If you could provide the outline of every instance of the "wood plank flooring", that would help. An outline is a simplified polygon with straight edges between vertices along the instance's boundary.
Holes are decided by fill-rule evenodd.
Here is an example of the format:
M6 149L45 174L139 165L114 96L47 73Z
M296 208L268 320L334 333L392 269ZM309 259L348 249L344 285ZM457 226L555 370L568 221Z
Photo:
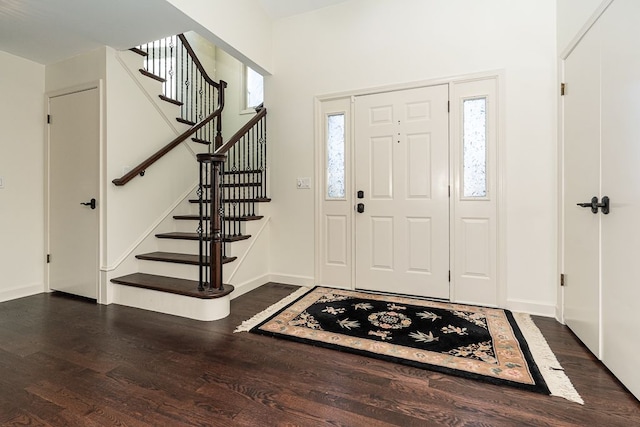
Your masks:
M269 284L233 300L230 317L216 322L200 322L116 305L104 306L58 294L42 294L0 304L0 425L77 426L363 426L640 426L640 403L598 362L567 328L550 318L534 318L586 404L582 406L565 400L459 378L306 345L245 333L232 334L238 324L295 290L289 285Z

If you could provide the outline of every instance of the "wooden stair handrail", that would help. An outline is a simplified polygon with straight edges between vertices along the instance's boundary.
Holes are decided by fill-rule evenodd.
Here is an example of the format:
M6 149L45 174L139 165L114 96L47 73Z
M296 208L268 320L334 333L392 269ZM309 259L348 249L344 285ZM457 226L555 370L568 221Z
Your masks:
M202 75L205 81L210 84L217 88L221 85L209 77L207 73L196 54L184 35L185 34L179 34L178 37L180 39L192 60Z
M215 150L215 154L225 154L254 126L264 117L267 115L267 108L262 107L252 119L251 119L240 129L226 142L221 146Z
M224 105L224 90L227 86L227 82L220 80L219 100L219 104L217 109L204 119L187 130L173 140L137 166L129 172L121 177L113 180L112 183L118 186L124 185L133 179L137 175L143 175L147 168L153 164L169 152L187 139L205 125L216 117L220 118Z

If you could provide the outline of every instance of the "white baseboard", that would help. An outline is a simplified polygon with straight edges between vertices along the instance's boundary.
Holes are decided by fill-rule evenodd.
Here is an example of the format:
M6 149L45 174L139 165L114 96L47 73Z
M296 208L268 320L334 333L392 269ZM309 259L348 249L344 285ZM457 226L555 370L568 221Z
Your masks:
M508 299L506 308L514 312L520 312L535 315L556 318L556 305L546 304L540 302L523 300L512 299Z
M212 299L204 299L189 297L181 295L134 287L122 285L113 284L113 303L126 306L178 316L203 321L209 321L218 320L228 316L230 312L230 300L229 295L220 298Z
M235 290L229 295L232 300L251 291L256 289L270 281L270 274L266 274L244 282L240 284L233 284Z
M297 276L277 274L265 274L240 284L234 284L234 290L231 294L231 299L234 299L251 291L254 290L267 283L272 282L309 287L314 286L313 278L301 276Z
M45 292L45 287L43 283L28 285L17 288L5 290L0 291L0 302L8 301L38 294Z
M287 274L271 273L269 282L273 282L300 286L311 287L316 285L314 277L308 276L289 275Z

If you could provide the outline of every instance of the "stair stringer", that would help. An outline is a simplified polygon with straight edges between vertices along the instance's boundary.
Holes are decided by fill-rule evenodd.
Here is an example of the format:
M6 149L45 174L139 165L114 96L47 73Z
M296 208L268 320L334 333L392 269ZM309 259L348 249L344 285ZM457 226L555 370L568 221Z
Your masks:
M103 268L107 273L107 281L111 291L114 286L121 286L109 282L112 278L138 272L140 271L140 260L136 259L135 254L157 251L159 247L159 243L155 235L159 233L175 231L174 221L172 217L177 210L189 208L188 198L193 194L194 189L197 185L195 182L186 192L173 203L170 207L151 223L149 227L142 233L138 237L122 254L112 265ZM108 303L116 302L111 299Z
M143 177L137 177L126 186L117 186L110 184L112 179L122 176L125 168L139 163L173 139L177 132L167 121L132 77L117 59L117 52L108 49L106 84L106 120L105 132L107 139L103 169L103 195L102 205L105 210L104 248L101 260L101 278L112 278L115 270L121 271L127 266L123 263L129 254L174 207L175 203L194 189L198 178L198 165L189 149L181 148L173 150L148 169ZM100 303L109 304L114 301L109 283L101 280Z
M162 83L142 74L139 70L144 66L144 58L136 53L128 50L124 51L116 51L116 58L119 63L137 85L142 92L149 100L173 131L174 135L177 136L188 130L190 126L179 122L175 119L180 116L180 107L176 105L163 100L158 96L162 94ZM208 149L200 144L193 142L190 138L180 145L186 148L196 160L197 153L206 152Z

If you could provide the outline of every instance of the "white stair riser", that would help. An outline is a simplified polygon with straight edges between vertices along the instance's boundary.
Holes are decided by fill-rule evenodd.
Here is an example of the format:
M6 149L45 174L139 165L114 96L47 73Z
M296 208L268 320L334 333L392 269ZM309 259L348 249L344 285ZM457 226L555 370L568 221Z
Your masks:
M196 232L199 225L199 222L195 220L175 220L175 231L182 232ZM241 234L246 234L247 227L245 222L239 222L239 230ZM226 230L231 230L233 233L233 226L230 227L228 223Z
M158 251L191 254L199 254L199 241L192 241L176 239L158 239ZM244 251L251 239L248 239L239 241L226 243L226 256L238 256L244 253ZM145 270L139 270L145 272Z
M140 271L150 274L179 278L197 281L199 280L199 269L197 265L175 263L158 261L142 260L138 260ZM226 273L227 277L234 268L233 262L223 264L223 279Z

